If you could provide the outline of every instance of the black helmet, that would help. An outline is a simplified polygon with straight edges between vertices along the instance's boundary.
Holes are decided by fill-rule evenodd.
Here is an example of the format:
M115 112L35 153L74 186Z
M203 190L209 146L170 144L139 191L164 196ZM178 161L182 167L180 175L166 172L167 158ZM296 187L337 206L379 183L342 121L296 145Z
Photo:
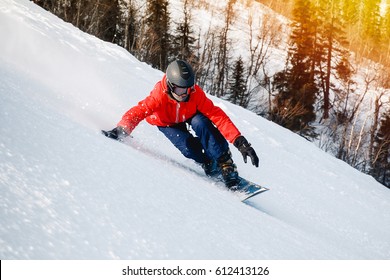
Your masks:
M193 70L189 63L185 61L181 60L175 60L169 64L166 71L167 83L171 90L175 86L183 88L188 88L192 87L195 83L195 75Z

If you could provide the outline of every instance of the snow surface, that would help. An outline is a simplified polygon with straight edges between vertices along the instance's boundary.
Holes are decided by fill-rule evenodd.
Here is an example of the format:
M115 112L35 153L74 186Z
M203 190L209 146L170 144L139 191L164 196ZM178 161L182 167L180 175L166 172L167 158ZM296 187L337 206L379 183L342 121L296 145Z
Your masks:
M209 181L202 173L201 168L181 155L155 127L143 121L124 145L103 137L99 129L112 129L125 111L148 94L162 73L139 61L120 47L99 40L80 31L26 0L1 0L0 5L0 183L0 259L386 259L390 259L390 191L371 177L361 173L329 155L297 135L239 107L213 97L214 102L225 110L256 150L260 158L260 169L244 163L238 151L232 146L233 155L242 176L265 185L272 190L252 199L246 204L221 186Z

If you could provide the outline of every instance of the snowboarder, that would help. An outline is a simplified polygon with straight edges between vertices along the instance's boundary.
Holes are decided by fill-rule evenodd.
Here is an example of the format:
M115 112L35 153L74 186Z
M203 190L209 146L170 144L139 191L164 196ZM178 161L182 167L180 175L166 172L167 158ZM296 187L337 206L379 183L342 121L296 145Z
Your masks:
M135 127L144 119L149 123L156 126L173 144L186 157L192 159L201 165L208 176L214 176L221 173L225 184L230 189L239 183L237 168L233 161L228 142L229 141L242 153L245 164L249 155L253 165L259 167L259 159L255 151L222 109L214 105L204 92L195 82L195 74L190 64L182 60L176 60L168 65L166 72L161 81L157 82L149 96L127 111L114 129L103 132L107 137L121 141L132 132ZM187 125L191 127L196 136L188 130Z

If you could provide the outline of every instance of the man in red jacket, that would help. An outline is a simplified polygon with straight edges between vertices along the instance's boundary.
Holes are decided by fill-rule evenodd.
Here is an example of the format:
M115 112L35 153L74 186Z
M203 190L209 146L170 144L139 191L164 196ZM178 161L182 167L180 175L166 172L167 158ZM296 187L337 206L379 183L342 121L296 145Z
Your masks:
M237 185L239 181L237 169L229 149L228 141L233 144L242 153L245 163L249 155L254 166L258 167L259 161L255 151L222 109L214 105L201 88L195 84L195 75L191 66L183 60L176 60L169 64L163 78L155 86L150 95L126 112L121 120L113 130L103 132L106 136L120 141L131 133L136 126L144 119L149 123L156 126L181 152L185 157L190 158L201 164L207 176L214 176L221 173L227 187L231 188ZM188 129L187 125L191 126L196 135L195 137Z

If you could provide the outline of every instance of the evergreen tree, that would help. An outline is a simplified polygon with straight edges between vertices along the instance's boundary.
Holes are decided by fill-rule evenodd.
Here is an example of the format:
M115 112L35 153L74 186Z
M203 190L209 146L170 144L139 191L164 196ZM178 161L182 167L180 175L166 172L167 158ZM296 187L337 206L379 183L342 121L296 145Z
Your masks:
M247 94L247 89L245 75L244 65L241 55L236 61L234 64L234 67L232 75L229 82L228 99L231 103L239 105L245 108L248 106L249 101L249 97Z
M321 82L323 94L323 118L326 119L329 117L329 112L331 105L330 98L332 69L338 68L335 64L336 58L340 61L338 62L342 64L347 53L340 48L340 44L346 45L346 41L344 29L342 22L341 6L343 1L339 0L318 0L316 6L316 13L319 23L316 47L317 60L316 62L319 67L319 79ZM350 65L344 63L343 68Z
M170 22L170 15L168 9L169 0L147 0L146 13L145 15L146 19L146 32L145 36L146 36L143 47L144 49L143 60L150 64L154 67L161 70L165 70L168 64L169 55L170 55L171 36L169 32Z
M138 44L137 37L140 35L139 32L141 26L138 9L135 4L135 0L119 0L120 6L119 4L120 10L120 19L118 23L117 37L116 38L115 43L123 47L137 57L137 52Z
M188 4L189 0L185 0L184 5L183 12L184 16L181 22L177 26L175 35L172 43L173 47L173 53L174 57L188 61L192 65L197 65L197 60L195 52L195 44L196 40L193 34L193 31L191 25L191 17L190 10Z
M280 72L275 75L273 84L277 94L273 102L273 107L270 114L270 119L287 128L304 136L315 137L316 135L313 128L310 124L311 122L315 121L316 116L314 112L314 105L316 98L316 93L318 89L314 83L310 82L310 74L306 72L299 75L296 74L297 67Z
M98 17L97 32L99 38L106 41L110 42L114 42L116 36L117 30L117 25L119 21L119 5L118 0L101 0L97 2L99 7L98 10Z
M314 130L309 124L315 120L314 106L316 99L316 95L318 88L315 82L315 48L318 23L314 17L315 13L314 8L309 1L301 0L296 0L293 13L294 17L293 30L290 39L289 57L287 66L285 70L276 74L273 83L274 88L277 94L274 100L274 104L270 116L272 120L280 124L293 131L298 132L302 135L306 135L311 137L315 136Z

